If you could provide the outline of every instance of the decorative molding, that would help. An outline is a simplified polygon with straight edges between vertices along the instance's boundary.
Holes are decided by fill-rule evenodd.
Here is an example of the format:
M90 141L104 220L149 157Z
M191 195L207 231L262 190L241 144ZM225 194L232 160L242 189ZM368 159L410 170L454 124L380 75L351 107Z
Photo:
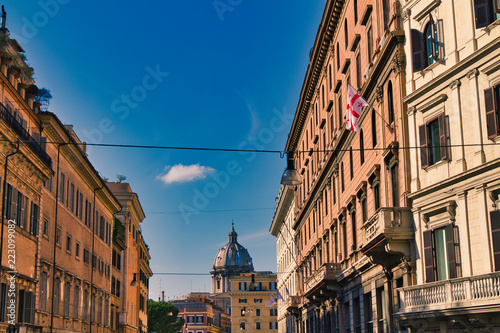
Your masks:
M450 200L452 201L449 201L447 206L446 209L450 217L450 220L454 222L455 222L456 218L456 209L457 205L455 201L454 200Z
M487 75L489 75L493 73L499 69L500 67L500 60L497 60L497 61L482 69L481 72Z
M376 99L378 103L382 103L383 99L384 91L383 86L378 86L376 89Z
M397 52L394 56L392 60L392 67L394 71L394 72L399 73L405 71L406 67L406 58L403 52Z
M411 9L405 9L403 12L402 16L404 21L405 22L409 20L411 16Z
M409 116L411 116L415 114L417 110L415 106L410 106L412 107L408 107L407 112Z
M440 94L442 95L439 95L425 104L418 108L418 112L419 111L423 113L436 106L436 105L444 103L448 98L449 97L445 94Z
M470 81L471 80L478 76L479 75L479 71L475 68L471 70L467 73L467 77Z
M414 17L415 20L420 22L423 18L427 17L428 14L435 8L440 5L441 1L442 0L431 0L429 4L422 10L418 13L415 14Z
M460 87L461 83L459 79L452 81L449 86L450 89L453 90L458 89L456 88Z

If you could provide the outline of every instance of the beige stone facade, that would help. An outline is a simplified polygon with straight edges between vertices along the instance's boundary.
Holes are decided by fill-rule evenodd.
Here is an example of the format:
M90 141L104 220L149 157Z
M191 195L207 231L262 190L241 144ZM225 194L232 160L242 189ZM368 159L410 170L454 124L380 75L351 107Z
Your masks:
M277 332L278 327L277 316L277 304L272 302L268 303L272 296L276 301L277 296L276 289L276 274L269 272L254 272L250 273L242 273L236 276L230 278L231 289L226 293L231 301L231 332L238 332L257 331L266 332Z
M296 328L296 317L287 310L298 299L294 295L296 295L297 277L297 257L296 248L293 244L295 237L293 227L295 209L294 202L294 190L290 187L282 186L277 202L275 214L270 229L271 234L276 237L277 249L277 286L280 297L278 297L278 332L281 333L295 332Z
M494 1L459 1L406 1L403 6L405 32L407 39L405 50L408 57L406 85L407 95L404 99L408 109L410 147L421 147L411 150L411 191L417 250L416 271L417 285L401 290L401 308L397 316L412 329L419 331L448 332L499 331L500 291L497 286L500 279L499 235L500 151L498 145L500 138L498 118L500 110L498 85L500 81L500 29ZM431 316L433 320L421 320Z

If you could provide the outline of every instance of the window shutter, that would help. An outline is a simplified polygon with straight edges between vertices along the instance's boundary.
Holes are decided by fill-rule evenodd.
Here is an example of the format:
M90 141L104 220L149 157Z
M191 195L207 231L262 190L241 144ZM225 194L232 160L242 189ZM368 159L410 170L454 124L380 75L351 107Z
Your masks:
M474 0L475 21L476 25L476 29L479 28L485 27L490 23L490 19L492 12L491 4L491 0Z
M494 261L494 267L495 271L500 271L500 210L490 211L491 228L492 232L493 253Z
M423 34L418 31L419 30L412 29L411 32L412 57L413 61L413 72L422 71L425 67L424 43Z
M427 283L435 281L434 268L433 242L432 241L432 231L428 230L430 231L423 231L424 253L425 267L426 281Z
M488 138L491 139L495 137L499 134L498 110L495 95L495 87L484 90L485 98L486 120L487 126L487 130Z
M29 323L34 323L33 319L34 319L32 315L33 313L33 306L34 300L33 293L31 292L26 292L25 294L24 321L24 322Z
M431 51L433 60L436 61L438 60L438 54L437 35L437 27L435 23L431 14L429 12L429 17L430 21L429 21L431 32L431 41L432 49Z
M495 0L494 3L494 7L495 13L500 14L500 0Z
M438 118L439 128L440 142L440 146L441 160L443 160L447 159L447 154L448 148L447 150L445 123L445 118L444 114L441 114Z
M449 272L449 278L452 279L457 277L456 274L456 265L455 252L454 233L454 229L453 224L450 224L445 227L446 245L448 258Z
M428 166L429 160L428 155L427 140L426 125L421 125L423 126L419 126L419 132L420 146L421 160L421 164L422 168L426 168Z

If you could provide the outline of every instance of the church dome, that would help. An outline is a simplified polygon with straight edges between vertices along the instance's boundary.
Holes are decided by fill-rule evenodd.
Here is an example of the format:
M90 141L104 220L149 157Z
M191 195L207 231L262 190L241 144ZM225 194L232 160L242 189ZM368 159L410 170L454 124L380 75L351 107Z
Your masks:
M237 241L237 234L235 231L233 226L229 234L229 242L220 249L216 255L214 261L213 269L218 271L219 270L236 270L242 272L249 272L253 271L253 266L252 259L249 254L247 250L241 245Z

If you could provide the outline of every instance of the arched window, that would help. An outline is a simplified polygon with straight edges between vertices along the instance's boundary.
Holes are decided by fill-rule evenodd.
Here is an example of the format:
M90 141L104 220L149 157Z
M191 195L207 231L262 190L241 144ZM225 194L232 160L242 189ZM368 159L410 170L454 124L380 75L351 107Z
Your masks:
M372 109L371 117L372 133L372 144L373 148L375 148L377 144L377 134L376 117L376 113L374 109Z
M340 174L341 180L341 190L343 193L345 189L344 176L344 167L343 162L341 162L341 166L340 168L341 176Z
M391 124L395 119L394 106L393 93L392 82L389 81L388 88L387 96L388 98L388 114L389 124Z
M353 177L353 151L351 146L349 151L350 157L350 178L352 181Z
M363 131L361 128L360 133L360 162L362 166L364 163L364 142Z

